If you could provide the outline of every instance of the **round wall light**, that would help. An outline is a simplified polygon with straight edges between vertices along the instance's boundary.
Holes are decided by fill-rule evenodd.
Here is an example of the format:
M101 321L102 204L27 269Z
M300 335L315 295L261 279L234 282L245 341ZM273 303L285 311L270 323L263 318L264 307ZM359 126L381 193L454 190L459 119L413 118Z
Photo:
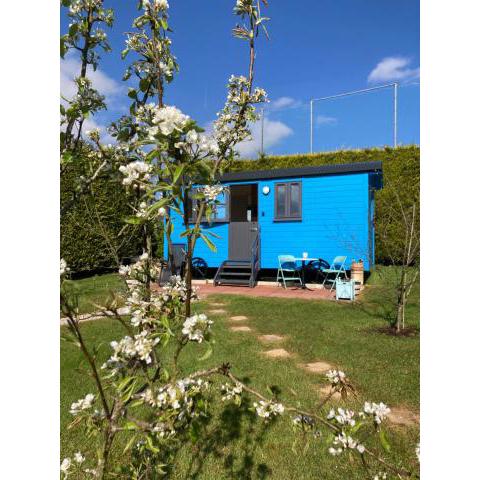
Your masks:
M268 186L264 186L262 190L262 191L264 195L268 195L270 191L270 187Z

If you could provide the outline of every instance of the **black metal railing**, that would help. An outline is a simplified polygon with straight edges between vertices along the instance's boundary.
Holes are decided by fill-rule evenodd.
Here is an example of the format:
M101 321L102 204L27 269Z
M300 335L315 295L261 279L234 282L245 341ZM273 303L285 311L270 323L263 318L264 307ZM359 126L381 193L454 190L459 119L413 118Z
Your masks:
M254 287L257 275L260 268L260 226L261 225L257 224L255 237L252 243L251 250L251 266L250 287Z

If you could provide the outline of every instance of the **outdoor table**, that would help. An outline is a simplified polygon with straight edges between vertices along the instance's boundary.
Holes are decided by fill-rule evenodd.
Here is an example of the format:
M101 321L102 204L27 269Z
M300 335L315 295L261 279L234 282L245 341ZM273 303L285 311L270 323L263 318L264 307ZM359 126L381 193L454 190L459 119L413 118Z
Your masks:
M316 261L320 259L318 258L314 258L306 257L308 258L300 257L294 257L295 261L301 261L302 263L301 271L302 273L302 284L301 288L303 289L307 289L305 279L306 261Z

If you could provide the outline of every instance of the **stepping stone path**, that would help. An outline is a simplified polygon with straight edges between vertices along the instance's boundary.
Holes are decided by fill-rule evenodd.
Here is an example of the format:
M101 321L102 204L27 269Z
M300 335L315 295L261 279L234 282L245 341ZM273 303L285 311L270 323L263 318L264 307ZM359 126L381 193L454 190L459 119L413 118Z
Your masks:
M88 321L108 318L112 318L116 317L112 313L99 311L99 312L90 313L79 315L77 318L79 322L83 322ZM129 307L121 307L117 309L117 313L122 316L129 314ZM60 318L60 327L68 324L67 317L62 317L64 318Z
M250 332L252 331L250 327L246 326L233 326L229 329L235 332Z
M208 311L210 312L208 313L213 314L226 314L227 312L226 310L222 309L213 309Z
M227 305L224 303L217 302L213 302L209 304L210 306L217 307L223 307Z
M392 411L388 414L388 418L390 422L396 425L411 426L419 423L420 418L418 414L415 413L404 407L390 407Z
M284 349L278 348L280 349L274 349L263 352L262 353L267 356L271 358L288 358L292 356L293 355Z
M326 385L324 386L319 388L318 390L321 395L322 400L326 398L331 392L331 387L330 385ZM330 397L329 401L330 400L340 401L342 398L340 392L336 392Z
M286 338L284 337L279 335L271 334L264 334L266 335L262 335L258 336L258 339L266 343L280 342L284 340Z
M300 365L301 367L310 372L315 373L325 373L329 370L333 369L332 365L329 364L325 362L319 362L316 362L304 364Z
M241 315L237 316L234 316L230 317L230 320L233 321L244 321L249 319L245 316Z

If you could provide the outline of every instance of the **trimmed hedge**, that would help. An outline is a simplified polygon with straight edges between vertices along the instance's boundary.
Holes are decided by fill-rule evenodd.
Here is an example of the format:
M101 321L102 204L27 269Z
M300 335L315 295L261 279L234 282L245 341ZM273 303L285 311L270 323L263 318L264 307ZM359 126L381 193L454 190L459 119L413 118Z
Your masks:
M117 257L121 262L122 258L135 256L142 252L141 239L138 226L125 226L124 218L131 214L131 210L129 206L133 203L133 199L122 186L120 180L109 172L97 178L92 185L93 195L89 192L78 196L74 203L70 202L75 186L75 180L81 175L90 175L85 171L87 166L76 161L76 165L70 165L61 178L61 205L72 204L61 217L61 255L74 273L89 272L113 268L118 268ZM105 233L109 236L107 241Z
M399 261L401 248L399 239L404 237L399 222L392 223L387 217L387 212L391 213L392 207L396 201L395 189L405 206L413 200L418 201L420 189L420 147L415 145L393 148L389 147L358 150L350 150L322 153L263 157L257 160L234 160L227 171L243 171L298 167L332 164L378 161L383 161L384 183L384 188L376 193L376 263L391 263L391 259L385 250L385 239L387 235L389 246L398 245L393 254L395 261Z

